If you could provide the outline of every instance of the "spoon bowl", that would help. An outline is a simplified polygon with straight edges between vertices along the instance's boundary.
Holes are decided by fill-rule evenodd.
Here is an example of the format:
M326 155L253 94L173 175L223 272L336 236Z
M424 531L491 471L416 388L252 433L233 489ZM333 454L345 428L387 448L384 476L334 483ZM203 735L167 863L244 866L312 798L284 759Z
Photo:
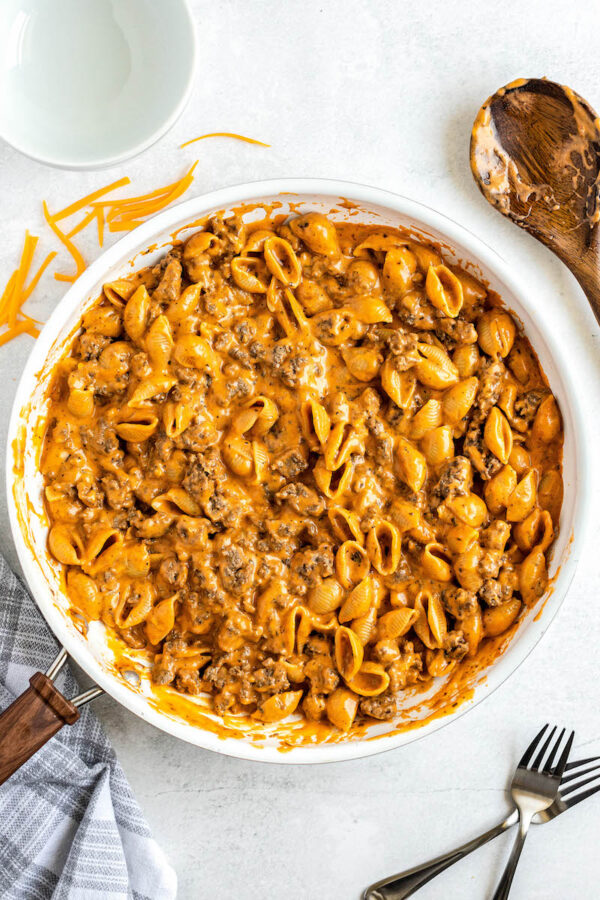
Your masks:
M600 250L598 242L600 167L600 121L591 106L570 88L544 79L520 79L499 89L483 104L476 117L471 138L470 157L472 173L482 193L493 206L552 250L574 274L587 296L596 317L600 322Z

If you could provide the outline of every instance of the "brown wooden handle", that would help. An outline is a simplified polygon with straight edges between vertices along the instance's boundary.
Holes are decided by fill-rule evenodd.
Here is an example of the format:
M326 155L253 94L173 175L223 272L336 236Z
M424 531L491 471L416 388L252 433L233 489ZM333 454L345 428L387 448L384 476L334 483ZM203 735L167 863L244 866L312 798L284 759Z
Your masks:
M30 680L30 687L0 714L0 784L4 783L12 774L66 724L72 725L79 717L79 711L56 687L50 678L39 672L33 675Z

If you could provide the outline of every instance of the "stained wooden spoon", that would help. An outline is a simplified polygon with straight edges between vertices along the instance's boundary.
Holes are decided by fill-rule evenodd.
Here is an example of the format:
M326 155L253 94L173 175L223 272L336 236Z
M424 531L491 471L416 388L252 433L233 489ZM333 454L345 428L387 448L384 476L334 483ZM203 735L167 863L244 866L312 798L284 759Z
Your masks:
M598 230L600 219L600 120L586 101L568 87L543 79L520 79L500 89L488 99L478 112L472 131L470 154L472 173L484 196L493 206L552 250L578 279L600 323L600 242Z

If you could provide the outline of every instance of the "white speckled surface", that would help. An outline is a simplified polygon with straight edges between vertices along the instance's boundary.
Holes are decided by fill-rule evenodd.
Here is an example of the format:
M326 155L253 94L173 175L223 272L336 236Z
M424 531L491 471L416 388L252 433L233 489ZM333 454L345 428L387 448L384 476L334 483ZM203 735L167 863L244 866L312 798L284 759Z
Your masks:
M303 0L222 0L218 3L194 2L200 45L200 62L193 100L174 130L142 157L107 173L70 173L51 170L24 158L0 142L1 221L0 285L14 267L26 226L52 246L40 216L40 198L47 197L51 208L126 173L138 189L164 183L196 157L200 160L192 192L280 175L337 177L369 183L409 195L441 210L480 235L520 271L540 309L571 349L573 375L589 412L589 441L599 439L598 326L573 279L545 249L495 213L481 198L470 176L467 154L469 130L478 106L494 89L518 76L546 76L570 84L600 110L599 5L568 3L564 0L487 2L478 12L461 0L426 0L410 5L389 0ZM600 754L600 707L597 700L600 617L597 612L599 520L594 515L583 560L564 606L541 643L513 677L483 704L421 743L362 761L306 768L268 766L227 759L178 742L146 725L105 697L95 704L156 835L178 871L181 899L256 900L278 895L288 900L356 900L367 883L437 854L489 827L506 812L509 774L534 729L549 718L575 727L581 755ZM532 900L594 900L597 896L597 846L600 835L600 796L531 835L510 896ZM505 836L467 859L419 892L423 900L490 897L506 857L510 840ZM8 409L32 340L24 336L0 351L0 454L3 458ZM208 141L180 151L180 142L207 131L238 131L272 143L271 150L225 141ZM46 278L29 309L42 320L61 296L62 286ZM16 567L14 548L6 525L1 525L0 549ZM92 237L80 243L90 260L97 251ZM0 489L0 522L6 523L4 484Z

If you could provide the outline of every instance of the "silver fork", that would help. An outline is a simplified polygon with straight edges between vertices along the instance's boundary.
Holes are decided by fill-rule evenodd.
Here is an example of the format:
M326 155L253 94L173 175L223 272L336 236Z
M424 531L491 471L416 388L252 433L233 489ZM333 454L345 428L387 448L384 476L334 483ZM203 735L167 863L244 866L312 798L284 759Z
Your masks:
M367 888L362 895L364 900L404 900L415 893L418 889L455 863L513 826L518 822L519 814L515 808L505 820L485 833L457 848L435 859L399 874L383 879ZM600 783L591 786L593 782L600 779L600 756L574 761L566 765L565 770L568 774L563 777L558 795L550 806L533 817L534 824L546 823L600 790ZM582 791L585 786L588 790Z
M555 760L561 747L566 732L563 727L548 756L548 749L556 731L556 725L552 728L533 762L530 762L549 726L545 725L531 743L519 763L512 780L511 792L519 813L519 830L510 856L498 886L493 896L493 900L507 900L509 895L514 875L533 816L549 808L558 795L560 785L574 738L573 730L562 748L562 753L555 765Z

